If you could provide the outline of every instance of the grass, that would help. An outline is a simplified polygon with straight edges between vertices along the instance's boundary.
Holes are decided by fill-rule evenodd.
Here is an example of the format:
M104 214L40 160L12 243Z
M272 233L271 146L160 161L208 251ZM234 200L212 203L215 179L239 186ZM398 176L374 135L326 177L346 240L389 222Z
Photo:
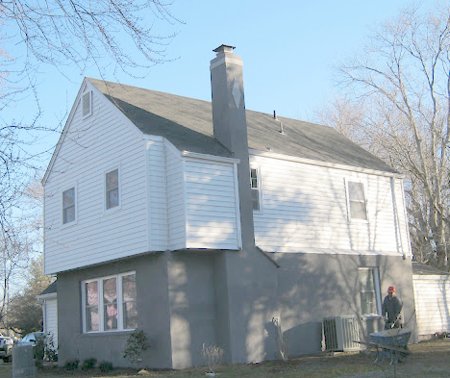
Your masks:
M411 354L404 363L392 366L386 361L380 364L374 364L374 353L344 353L299 357L286 362L278 361L266 362L258 364L234 365L222 366L217 369L217 378L262 378L281 377L286 378L303 377L320 378L324 377L331 378L366 378L389 377L424 377L428 378L450 376L450 339L445 339L410 345ZM47 368L38 370L37 378L76 377L95 377L99 378L114 377L118 378L143 377L134 370L115 370L109 374L103 374L97 369L82 371L68 372L59 368ZM149 377L160 378L205 377L205 368L197 368L175 371L149 371ZM0 364L0 377L11 377L11 363L7 364Z

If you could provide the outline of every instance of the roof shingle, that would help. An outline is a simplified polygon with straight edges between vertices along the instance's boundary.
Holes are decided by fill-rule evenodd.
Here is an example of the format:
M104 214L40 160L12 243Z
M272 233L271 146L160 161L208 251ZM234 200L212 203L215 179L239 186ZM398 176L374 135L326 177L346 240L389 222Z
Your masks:
M187 151L227 157L233 157L231 153L213 137L212 110L210 102L140 88L117 83L108 82L90 78L88 80L122 111L128 119L145 134L165 137L179 149ZM394 173L398 173L381 160L354 143L330 127L282 117L275 118L270 114L246 110L249 148L261 151L275 153L294 157L314 160L327 163L348 165L356 167ZM282 125L284 132L280 133Z

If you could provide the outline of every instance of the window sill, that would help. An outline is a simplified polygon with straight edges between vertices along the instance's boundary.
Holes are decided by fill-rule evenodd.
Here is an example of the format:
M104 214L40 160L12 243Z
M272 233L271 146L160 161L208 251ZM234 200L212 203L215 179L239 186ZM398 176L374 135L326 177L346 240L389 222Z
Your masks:
M66 223L62 223L61 225L61 229L64 229L72 227L77 225L78 222L77 219L76 220Z
M355 219L357 218L348 220L348 224L369 224L369 221L368 220L360 219Z
M129 329L125 330L118 330L104 331L84 332L80 335L82 336L91 337L101 337L114 336L127 335L135 331L135 329Z
M363 313L362 318L367 319L381 319L382 317L381 315L377 314L364 314Z
M104 208L103 212L103 216L106 217L112 216L117 213L121 211L121 205L119 205L108 209Z

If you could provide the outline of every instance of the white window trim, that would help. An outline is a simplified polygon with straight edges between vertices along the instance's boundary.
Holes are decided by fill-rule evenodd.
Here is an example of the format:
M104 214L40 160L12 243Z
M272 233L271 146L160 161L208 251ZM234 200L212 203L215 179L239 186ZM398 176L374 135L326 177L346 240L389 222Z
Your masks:
M347 219L348 223L368 223L369 221L368 205L366 184L362 181L363 180L350 178L345 178L344 180L346 197ZM366 215L366 219L354 218L351 217L350 201L349 188L349 184L350 182L355 183L359 183L363 186L364 196L365 207Z
M82 118L85 119L89 117L93 114L93 91L91 90L85 90L81 96L80 102L81 106L81 110ZM84 97L85 95L89 95L89 112L85 114L84 113Z
M103 173L103 207L104 213L112 213L121 209L122 203L122 192L121 181L122 183L121 176L121 169L120 165L113 167L110 169L105 170ZM119 171L118 172L118 206L113 207L111 208L107 208L107 197L106 176L107 174L115 170Z
M365 270L370 271L372 271L374 283L375 298L377 315L380 315L382 311L382 305L381 288L380 279L379 268L377 267L372 267L368 266L370 267L359 267L358 270L358 274L359 276L359 271ZM372 314L361 314L364 316L370 316L374 314ZM361 293L362 292L361 288L359 288L359 292Z
M73 184L73 185L65 187L60 193L61 208L60 211L61 221L61 225L63 228L68 227L74 225L78 223L78 193L77 184ZM74 215L74 220L66 223L64 223L64 207L63 198L64 192L69 191L67 190L74 189L74 204L75 208Z
M250 187L252 191L258 191L258 195L259 209L253 209L253 202L252 205L252 210L255 212L262 213L263 206L262 205L262 181L261 177L262 177L261 171L261 167L256 165L250 165L250 174L249 178L250 182ZM253 189L251 179L251 171L252 169L256 170L257 180L257 185L258 185L257 189Z
M105 276L87 280L81 282L81 300L82 322L82 330L83 334L88 334L111 333L127 331L134 331L136 328L123 328L123 308L122 277L129 275L136 275L136 271L131 271L114 275ZM112 278L116 278L117 302L118 315L117 322L117 329L109 330L104 330L104 312L103 289L103 281ZM92 282L97 282L98 305L99 323L99 331L86 331L86 300L85 285Z

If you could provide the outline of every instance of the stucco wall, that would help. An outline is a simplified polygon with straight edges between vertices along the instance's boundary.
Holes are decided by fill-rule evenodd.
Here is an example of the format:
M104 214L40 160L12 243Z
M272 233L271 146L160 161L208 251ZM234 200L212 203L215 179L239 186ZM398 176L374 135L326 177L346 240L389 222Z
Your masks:
M114 366L128 366L128 361L121 357L130 332L105 332L93 334L83 334L81 320L81 282L85 280L132 271L136 272L138 320L140 329L144 331L150 341L151 347L144 355L145 365L157 368L168 368L172 367L169 319L168 291L166 261L167 257L163 254L152 254L85 269L58 274L59 356L59 364L64 365L66 361L76 359L82 361L89 358L95 358L99 361L107 361L112 362Z
M197 254L183 251L169 255L168 264L169 290L172 354L173 368L184 368L194 366L205 365L206 361L202 357L202 347L203 343L208 346L222 344L217 341L216 332L218 325L216 319L216 300L214 278L215 274L214 267L214 259L218 252L213 251Z
M360 313L360 293L358 283L358 267L378 267L380 277L381 295L381 301L386 294L388 286L394 284L400 297L404 304L403 314L407 326L415 331L414 296L412 285L412 278L411 261L400 258L381 256L325 255L303 254L289 254L281 253L272 255L280 266L278 270L278 295L281 317L281 323L290 356L320 352L322 336L321 323L324 317L330 317L348 315L355 315L360 322L361 330L366 325ZM412 340L416 339L414 334Z

